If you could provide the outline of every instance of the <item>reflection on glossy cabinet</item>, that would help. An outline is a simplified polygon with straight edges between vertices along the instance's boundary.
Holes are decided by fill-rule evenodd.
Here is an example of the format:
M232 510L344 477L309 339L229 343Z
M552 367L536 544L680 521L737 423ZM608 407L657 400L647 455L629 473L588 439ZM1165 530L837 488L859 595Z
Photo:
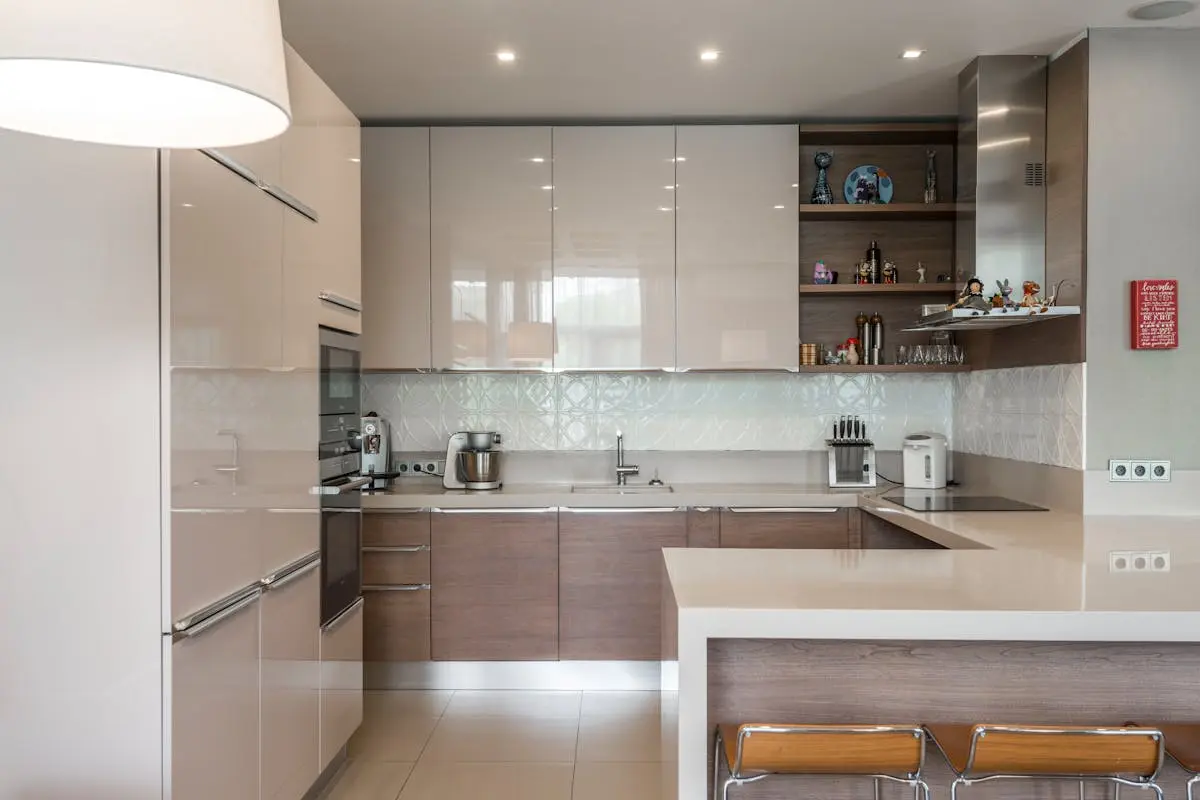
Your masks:
M531 368L552 366L554 348L552 286L552 210L551 129L544 127L472 127L431 129L431 252L433 368Z
M260 770L259 602L257 598L212 626L170 645L171 683L171 797L175 800L259 800Z
M798 211L799 137L797 125L690 125L677 127L677 193L678 366L682 368L785 368L798 366Z
M164 172L164 223L169 229L169 251L172 366L189 366L249 368L280 366L281 360L281 282L284 207L260 189L198 151L176 150L162 152L167 168Z
M623 369L675 367L675 135L673 126L599 127L579 126L554 128L554 317L557 347L553 365L560 368Z
M361 598L354 606L321 630L320 701L320 770L325 769L362 723L363 715L363 640L364 626L363 602Z
M259 531L263 514L251 508L231 508L177 507L172 509L170 531L171 608L168 623L179 620L257 581L265 574L260 568ZM187 500L175 491L175 502L180 505ZM231 493L226 500L233 502L236 498Z
M320 572L318 567L267 591L262 598L261 666L262 708L262 800L300 800L318 777L320 710L319 614Z
M364 369L380 370L426 368L431 367L430 308L430 219L429 128L370 128L363 130L363 222L362 226L364 307L362 348Z

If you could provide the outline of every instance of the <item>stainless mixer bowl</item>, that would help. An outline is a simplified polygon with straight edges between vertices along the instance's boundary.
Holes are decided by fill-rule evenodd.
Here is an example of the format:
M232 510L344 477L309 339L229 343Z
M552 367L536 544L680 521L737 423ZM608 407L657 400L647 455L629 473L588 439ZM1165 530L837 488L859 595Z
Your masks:
M461 480L466 483L491 483L499 481L502 452L498 451L468 451L460 451L457 455L458 474Z
M495 442L495 432L466 432L468 450L490 450Z

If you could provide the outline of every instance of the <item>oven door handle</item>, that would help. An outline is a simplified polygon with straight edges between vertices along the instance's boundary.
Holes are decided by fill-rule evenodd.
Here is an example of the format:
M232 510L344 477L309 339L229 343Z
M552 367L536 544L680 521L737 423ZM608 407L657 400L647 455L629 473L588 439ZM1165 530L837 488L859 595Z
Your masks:
M333 486L321 486L315 487L311 490L312 494L326 496L344 495L363 488L374 481L374 477L369 477L351 480L344 484Z

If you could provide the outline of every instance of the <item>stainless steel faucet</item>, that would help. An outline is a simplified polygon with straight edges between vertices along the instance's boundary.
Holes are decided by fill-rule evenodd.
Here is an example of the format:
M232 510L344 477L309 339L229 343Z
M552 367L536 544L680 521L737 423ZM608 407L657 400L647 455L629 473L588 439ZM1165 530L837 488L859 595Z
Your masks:
M630 475L638 475L641 468L637 465L626 465L624 462L624 453L623 434L618 431L617 438L617 455L616 476L617 484L622 486L627 484L627 480Z

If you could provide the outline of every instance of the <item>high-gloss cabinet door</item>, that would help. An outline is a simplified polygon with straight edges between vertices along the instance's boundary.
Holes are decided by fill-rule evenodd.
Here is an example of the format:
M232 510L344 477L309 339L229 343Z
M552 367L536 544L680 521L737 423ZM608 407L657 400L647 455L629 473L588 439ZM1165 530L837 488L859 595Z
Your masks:
M363 130L363 223L362 227L364 304L362 347L364 368L378 370L424 368L431 367L430 308L430 217L429 128L370 128Z
M559 657L564 660L657 660L661 658L662 636L663 548L687 547L687 511L672 509L562 509L559 524L560 550L560 612Z
M431 129L431 315L434 368L536 368L552 366L554 348L552 282L552 208L551 129L546 127L469 127Z
M260 723L259 650L259 599L253 598L210 627L194 628L191 635L170 645L171 679L169 695L171 707L171 800L259 800Z
M168 167L164 197L171 204L163 212L169 231L171 342L172 366L253 368L276 367L281 364L281 283L284 207L260 189L196 150L163 151Z
M262 751L262 800L300 800L318 777L320 722L320 582L319 561L284 579L265 592L262 599L261 663Z
M352 608L334 620L321 630L321 679L320 700L321 704L320 769L325 769L362 723L363 715L363 602L361 598Z
M677 127L677 194L678 367L719 369L786 368L798 366L798 293L799 275L798 204L799 142L797 125L707 125Z
M617 369L675 367L675 135L673 126L555 127L554 132L554 317L557 347L553 365L560 368Z

